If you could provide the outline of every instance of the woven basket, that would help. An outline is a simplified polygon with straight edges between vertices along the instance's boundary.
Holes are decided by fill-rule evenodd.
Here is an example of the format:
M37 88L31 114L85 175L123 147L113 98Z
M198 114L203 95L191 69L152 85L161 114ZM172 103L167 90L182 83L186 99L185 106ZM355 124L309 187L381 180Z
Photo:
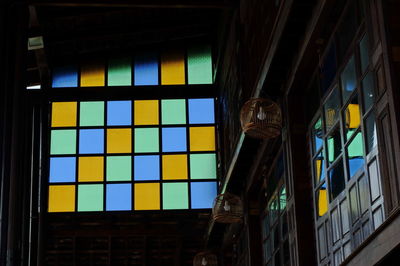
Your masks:
M228 193L219 194L214 201L214 205L212 211L214 221L220 223L238 223L242 222L243 216L243 205L241 200L238 196Z
M249 136L254 138L263 139L273 138L279 136L281 132L282 126L282 116L280 107L274 102L268 99L260 98L254 98L256 99L251 99L245 103L241 110L240 117L242 128L244 133Z
M204 251L206 252L201 252L195 255L193 262L193 266L217 266L218 264L218 260L216 255L208 251Z

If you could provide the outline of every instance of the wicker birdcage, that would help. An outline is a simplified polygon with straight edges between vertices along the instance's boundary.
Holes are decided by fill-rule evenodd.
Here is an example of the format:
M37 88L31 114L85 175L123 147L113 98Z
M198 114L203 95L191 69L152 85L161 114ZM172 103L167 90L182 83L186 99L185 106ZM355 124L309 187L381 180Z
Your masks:
M262 98L254 98L256 99L251 99L245 103L241 110L240 116L242 128L245 134L252 137L260 139L265 139L277 137L280 133L282 128L282 116L280 107L276 103L271 100Z
M209 251L203 251L205 252L201 252L195 255L193 262L193 265L196 266L217 266L218 264L218 260L216 255Z
M241 200L238 196L228 193L224 193L217 196L214 201L214 205L212 211L214 221L220 223L238 223L242 222L243 216L243 205Z

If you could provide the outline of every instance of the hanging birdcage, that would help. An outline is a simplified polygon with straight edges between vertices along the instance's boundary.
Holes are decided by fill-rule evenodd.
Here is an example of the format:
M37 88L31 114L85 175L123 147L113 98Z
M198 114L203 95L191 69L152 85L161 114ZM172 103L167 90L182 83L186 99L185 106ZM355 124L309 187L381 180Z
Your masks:
M265 139L277 137L280 133L282 128L282 116L280 107L276 103L271 100L262 98L254 98L256 99L251 99L245 103L241 110L240 117L242 128L244 133L249 136L260 139Z
M193 262L193 266L217 266L218 264L218 260L216 255L211 252L207 251L203 252L201 252L195 255Z
M224 193L218 195L215 199L213 209L212 208L213 219L215 222L224 223L238 223L242 222L243 216L243 205L241 200L238 196L228 193Z

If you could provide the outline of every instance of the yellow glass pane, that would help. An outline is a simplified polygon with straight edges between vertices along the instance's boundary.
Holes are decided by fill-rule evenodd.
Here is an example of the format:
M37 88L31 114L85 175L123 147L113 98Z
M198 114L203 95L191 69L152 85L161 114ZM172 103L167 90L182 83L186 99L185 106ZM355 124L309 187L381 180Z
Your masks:
M136 183L135 186L135 191L134 202L135 210L159 210L160 208L160 184L158 183Z
M162 156L162 166L163 178L164 180L175 179L187 179L188 177L187 160L187 155L183 154L184 155L166 155Z
M127 129L123 128L125 129L107 129L107 153L131 153L131 129Z
M171 51L162 55L161 60L161 85L176 85L185 84L185 63L184 56L183 52L175 51Z
M102 157L80 157L79 160L78 174L78 178L79 182L88 182L103 181L104 177L104 158Z
M358 104L349 104L346 111L346 122L347 128L352 129L358 128L360 124L360 109Z
M134 121L135 125L155 125L159 124L159 115L158 100L139 100L134 102Z
M105 68L104 64L100 63L94 64L96 63L92 63L90 64L82 65L81 68L81 82L80 82L82 87L103 86L105 85Z
M189 132L190 130L190 150L193 151L214 151L215 149L215 128L213 127L190 127Z
M318 199L318 214L320 217L324 215L327 212L328 208L327 190L325 189L321 189L317 192L319 192Z
M316 177L318 182L319 180L319 179L321 176L321 171L322 161L321 159L317 159L316 162Z
M53 102L52 105L52 113L51 126L54 127L63 127L76 126L77 116L77 102Z
M51 212L71 212L75 211L75 186L73 185L55 185L53 186L49 186L49 198L48 211Z

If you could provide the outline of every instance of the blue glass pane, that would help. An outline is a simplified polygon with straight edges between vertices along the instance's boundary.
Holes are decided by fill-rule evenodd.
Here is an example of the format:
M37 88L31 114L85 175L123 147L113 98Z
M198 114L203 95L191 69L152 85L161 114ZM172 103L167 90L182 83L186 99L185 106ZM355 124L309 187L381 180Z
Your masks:
M75 182L76 159L75 157L57 157L55 158L51 158L50 161L50 182Z
M117 211L130 210L132 209L131 200L132 202L131 191L131 184L107 184L106 191L106 210L109 211Z
M189 123L192 124L201 124L214 123L214 99L189 99Z
M107 104L107 125L131 125L131 116L132 110L131 105L131 101L108 101Z
M79 131L79 153L83 154L102 153L104 152L104 130L102 129L83 129Z
M134 159L134 179L137 180L158 180L160 179L160 175L159 156L157 155L148 155L144 156L135 156Z
M75 66L66 66L62 67L55 67L53 70L53 75L52 86L53 88L66 87L77 87L78 82L78 78L77 69Z
M217 187L216 182L192 182L191 185L191 205L192 209L212 208L214 199L217 195Z
M134 85L158 85L158 59L156 54L146 54L142 55L139 55L135 57L134 73Z
M180 127L175 127L173 128L163 128L162 131L162 151L165 152L176 152L185 151L187 150L186 135L186 128Z

